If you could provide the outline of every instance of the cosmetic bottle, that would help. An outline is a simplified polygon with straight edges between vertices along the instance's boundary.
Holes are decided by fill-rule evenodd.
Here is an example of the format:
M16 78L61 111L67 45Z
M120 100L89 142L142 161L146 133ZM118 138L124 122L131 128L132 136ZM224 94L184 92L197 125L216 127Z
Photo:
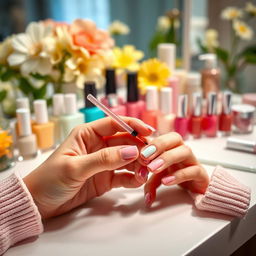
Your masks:
M174 122L176 117L172 110L172 100L171 102L172 94L172 89L169 87L165 87L160 89L160 112L158 116L157 117L157 129L160 135L165 134L174 130Z
M208 92L207 103L207 112L205 116L203 118L203 122L202 127L203 125L203 130L204 134L208 137L216 137L218 128L218 124L217 107L217 94L214 92L210 92L209 94Z
M27 159L35 157L37 154L37 140L35 134L32 133L31 124L30 113L29 109L25 108L20 108L16 110L17 121L18 125L19 135L17 139L17 147L19 152L19 156L23 159Z
M53 110L52 115L50 119L54 124L54 135L55 145L57 145L61 143L61 137L62 139L61 132L61 126L60 119L61 117L64 113L64 94L59 93L53 95Z
M199 56L199 59L203 61L205 61L205 65L203 69L201 71L201 83L203 91L203 97L206 98L209 92L214 92L218 93L220 88L220 71L217 66L217 59L215 54L209 53L208 54L204 54Z
M77 105L76 98L76 94L70 93L64 95L64 115L62 115L60 119L61 128L62 142L68 136L72 129L78 125L83 124L84 122L84 115L81 113L77 111Z
M202 123L203 119L202 114L202 97L201 93L196 92L194 93L193 94L192 103L192 107L191 116L189 122L189 131L191 135L192 135L194 139L200 138L202 134Z
M176 45L171 43L159 43L157 49L157 55L159 60L165 63L168 67L171 73L174 74L175 70L176 62Z
M255 107L254 115L254 119L253 122L255 126L256 124L256 93L245 93L247 94L243 94L242 97L242 102L243 104L247 104L251 105Z
M153 86L148 86L146 89L146 107L144 111L142 113L142 117L141 115L142 121L143 121L154 128L157 129L157 117L159 113L158 110L158 92L157 87Z
M24 108L29 109L30 109L29 100L27 97L23 97L21 98L17 98L16 101L16 109Z
M145 110L145 103L144 101L139 99L138 81L137 78L137 72L128 72L127 77L127 96L126 111L127 116L132 117L139 118L140 120L142 112Z
M104 112L90 102L87 98L88 95L91 94L96 98L97 98L97 92L95 82L91 81L89 81L84 83L84 97L85 107L79 110L81 112L84 114L84 119L86 123L94 121L104 117L105 116Z
M171 103L172 101L172 109L174 114L177 114L178 108L178 98L180 93L179 88L179 78L175 76L168 78L168 84L169 86L172 90Z
M219 131L220 131L222 136L228 136L231 134L232 124L232 109L231 111L232 103L232 93L228 91L225 91L222 96L222 111L219 117Z
M183 94L184 95L180 95L178 99L178 109L177 116L174 123L174 130L182 136L185 141L187 139L189 134L188 130L188 126L189 120L187 116L187 109L188 99L187 95Z
M36 135L38 148L43 151L52 148L54 145L54 124L53 122L49 122L46 101L44 100L35 100L33 103L34 107L35 117L35 123L33 123L32 128L33 133Z

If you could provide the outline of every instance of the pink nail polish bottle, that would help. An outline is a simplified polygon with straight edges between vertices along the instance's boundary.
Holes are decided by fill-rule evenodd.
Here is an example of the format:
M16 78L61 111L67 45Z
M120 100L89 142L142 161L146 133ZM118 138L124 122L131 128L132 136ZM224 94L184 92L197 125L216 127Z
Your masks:
M225 91L222 96L222 113L220 114L219 123L219 131L221 132L222 136L229 136L231 133L232 122L233 120L232 111L231 106L232 108L232 93L228 91Z
M161 88L160 93L160 112L158 116L157 117L157 127L159 134L165 134L174 130L174 123L176 116L173 112L172 109L172 100L171 102L172 94L172 88L168 87L163 87L165 88Z
M188 130L188 126L189 120L187 116L187 110L188 100L188 96L184 94L183 94L179 96L178 101L178 109L177 116L174 123L174 130L182 136L184 140L188 138L189 133Z
M203 130L204 134L208 137L216 137L218 128L218 124L217 105L217 94L214 92L210 92L209 94L208 92L207 103L207 114L204 116L203 121Z
M157 115L159 114L158 109L158 92L157 87L153 86L148 86L146 89L146 108L142 113L141 117L142 121L156 129L157 129Z
M137 72L128 72L127 77L127 101L126 108L127 116L138 118L140 119L141 117L142 112L145 110L145 101L141 100L139 100L138 81L137 76Z

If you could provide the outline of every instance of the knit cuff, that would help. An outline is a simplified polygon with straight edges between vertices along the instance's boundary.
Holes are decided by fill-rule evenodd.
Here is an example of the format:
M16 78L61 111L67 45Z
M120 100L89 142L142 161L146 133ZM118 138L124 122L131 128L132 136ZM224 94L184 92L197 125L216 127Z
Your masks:
M0 182L0 255L6 251L9 247L20 241L30 237L38 235L43 232L43 227L40 214L26 186L20 176L16 173L1 181Z
M251 192L250 188L244 185L237 180L233 177L221 166L217 166L214 171L211 178L210 183L204 195L200 194L194 194L196 208L203 210L214 212L221 213L242 218L247 212L250 202Z

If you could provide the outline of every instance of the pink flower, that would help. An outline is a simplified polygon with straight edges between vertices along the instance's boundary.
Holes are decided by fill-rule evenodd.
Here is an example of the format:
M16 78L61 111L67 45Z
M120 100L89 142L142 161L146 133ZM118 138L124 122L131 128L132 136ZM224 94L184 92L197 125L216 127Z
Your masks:
M107 50L113 47L114 45L114 41L110 36L108 32L97 28L95 23L94 22L90 20L76 19L70 26L70 31L72 35L74 45L85 48L85 49L89 51L90 54L94 54L101 51L102 50Z

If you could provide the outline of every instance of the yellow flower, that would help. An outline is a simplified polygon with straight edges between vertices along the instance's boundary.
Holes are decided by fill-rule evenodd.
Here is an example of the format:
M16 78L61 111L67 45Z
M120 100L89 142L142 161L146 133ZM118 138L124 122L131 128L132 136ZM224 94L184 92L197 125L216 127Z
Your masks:
M147 86L157 86L158 88L165 87L167 84L167 80L170 75L170 72L166 64L156 59L150 59L148 60L143 62L140 67L138 75L139 87L141 91L142 94L144 94Z
M234 20L233 27L236 33L236 35L243 39L248 40L250 40L251 39L253 35L253 31L245 22L238 20L236 20L235 22Z
M7 131L5 131L0 128L0 157L2 157L8 154L10 150L9 151L11 144L12 146L12 139L10 135L9 135Z
M207 31L206 29L205 36L205 41L204 43L207 48L212 52L213 52L213 48L218 47L219 44L218 39L218 32L214 29L208 29Z
M251 3L252 2L247 2L246 5L245 10L250 14L253 16L256 16L256 6Z
M130 31L129 27L125 24L118 20L116 20L112 22L109 27L108 30L111 35L126 35L130 33Z
M222 11L221 16L223 19L230 20L234 20L238 18L241 18L243 14L242 10L239 9L235 7L228 7L226 8Z
M113 63L113 67L121 69L126 69L131 71L135 71L139 69L139 65L138 61L142 59L144 55L142 51L136 50L134 46L130 45L126 45L122 48L116 47L113 49L114 59Z

